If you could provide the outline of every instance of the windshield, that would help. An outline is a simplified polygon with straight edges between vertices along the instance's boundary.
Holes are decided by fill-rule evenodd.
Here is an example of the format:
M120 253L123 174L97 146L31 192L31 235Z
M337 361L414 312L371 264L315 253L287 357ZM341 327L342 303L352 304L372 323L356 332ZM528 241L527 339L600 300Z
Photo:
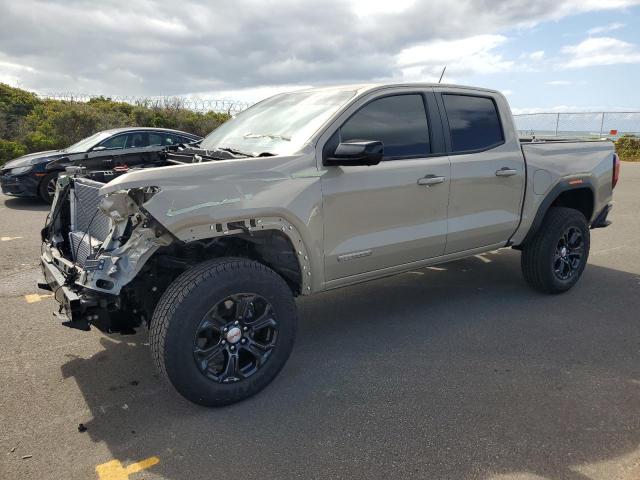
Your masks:
M104 132L99 132L76 143L64 149L63 152L68 153L78 153L87 152L91 148L99 143L105 139L113 135L113 132L103 131Z
M317 91L297 92L277 95L259 103L220 126L205 138L200 145L205 150L228 149L256 156L262 154L286 155L298 152L324 122L356 94L356 90L321 90Z

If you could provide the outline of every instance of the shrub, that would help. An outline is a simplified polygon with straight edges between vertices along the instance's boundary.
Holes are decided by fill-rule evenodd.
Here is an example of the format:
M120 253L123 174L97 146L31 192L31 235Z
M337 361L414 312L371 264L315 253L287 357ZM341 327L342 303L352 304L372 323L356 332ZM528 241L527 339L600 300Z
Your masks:
M3 165L7 161L12 159L23 155L27 153L27 150L25 146L16 142L2 139L0 139L0 165Z
M0 83L0 139L13 139L21 133L24 119L40 101L35 94L22 90L10 87L7 85Z
M98 131L121 127L148 127L171 128L205 136L231 117L227 114L212 112L197 112L187 109L180 98L157 101L142 102L136 105L116 101L103 97L94 98L86 102L39 99L35 94L0 83L0 139L6 143L0 154L0 163L27 152L64 148Z
M640 138L632 135L624 135L618 139L615 143L616 152L617 152L621 160L626 161L640 161Z

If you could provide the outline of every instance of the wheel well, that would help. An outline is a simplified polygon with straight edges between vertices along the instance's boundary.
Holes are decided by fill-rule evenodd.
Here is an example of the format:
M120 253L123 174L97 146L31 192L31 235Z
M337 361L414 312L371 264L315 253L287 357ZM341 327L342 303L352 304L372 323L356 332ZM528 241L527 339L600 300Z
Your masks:
M260 262L280 274L290 286L295 295L300 293L302 282L302 275L296 252L288 237L279 231L275 230L257 231L250 235L242 234L226 237L216 237L212 239L193 242L183 246L188 248L193 243L197 243L204 248L197 249L197 257L198 263L213 257L233 256L248 258Z
M527 234L520 244L514 246L515 249L519 249L530 241L538 231L542 225L544 219L551 207L565 207L574 209L582 213L589 223L593 214L594 206L594 195L592 189L588 187L582 187L580 188L574 188L560 192L551 203L547 203L551 196L547 197L538 210L531 226Z
M295 296L300 294L302 289L302 271L295 249L287 236L278 230L263 230L249 233L198 240L187 243L177 242L157 250L136 277L142 284L153 278L159 292L163 292L174 279L184 271L202 262L213 258L228 257L240 257L258 261L278 273L287 282ZM149 286L143 286L143 290L148 290Z
M40 189L45 183L48 177L53 173L59 174L59 172L57 171L49 171L51 172L47 172L39 178L38 183L38 189Z
M572 208L581 212L585 217L588 223L593 215L594 205L594 196L592 190L589 188L579 188L564 191L558 195L558 197L552 202L551 207L556 206Z

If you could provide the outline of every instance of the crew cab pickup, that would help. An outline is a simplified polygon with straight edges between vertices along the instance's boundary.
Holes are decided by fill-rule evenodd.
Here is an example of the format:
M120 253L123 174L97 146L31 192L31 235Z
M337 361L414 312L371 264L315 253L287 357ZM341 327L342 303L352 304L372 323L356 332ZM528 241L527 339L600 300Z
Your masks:
M105 332L129 332L140 326L149 327L151 354L159 371L184 397L202 405L217 406L239 401L261 390L277 375L292 351L297 319L294 298L506 247L520 250L524 279L538 291L557 294L573 288L587 265L591 228L605 227L620 166L611 141L519 138L507 102L498 91L441 84L343 86L297 91L268 98L219 127L198 144L165 152L165 166L99 178L73 170L60 178L48 221L42 232L42 287L55 293L65 325L84 330L96 327Z

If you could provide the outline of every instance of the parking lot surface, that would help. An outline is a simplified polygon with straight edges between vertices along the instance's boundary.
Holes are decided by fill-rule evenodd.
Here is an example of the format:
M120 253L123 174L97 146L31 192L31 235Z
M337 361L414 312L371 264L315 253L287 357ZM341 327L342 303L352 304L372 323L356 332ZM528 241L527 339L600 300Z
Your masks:
M529 289L520 275L519 252L504 250L299 300L300 328L294 352L278 378L260 394L239 404L211 410L190 404L164 386L152 368L146 330L131 336L106 336L95 330L87 333L64 328L51 315L56 305L49 294L35 289L39 249L39 233L48 209L33 201L0 196L0 319L0 479L175 479L400 478L522 480L601 480L640 479L640 164L623 164L610 228L593 231L589 265L577 287L562 296L545 296Z

